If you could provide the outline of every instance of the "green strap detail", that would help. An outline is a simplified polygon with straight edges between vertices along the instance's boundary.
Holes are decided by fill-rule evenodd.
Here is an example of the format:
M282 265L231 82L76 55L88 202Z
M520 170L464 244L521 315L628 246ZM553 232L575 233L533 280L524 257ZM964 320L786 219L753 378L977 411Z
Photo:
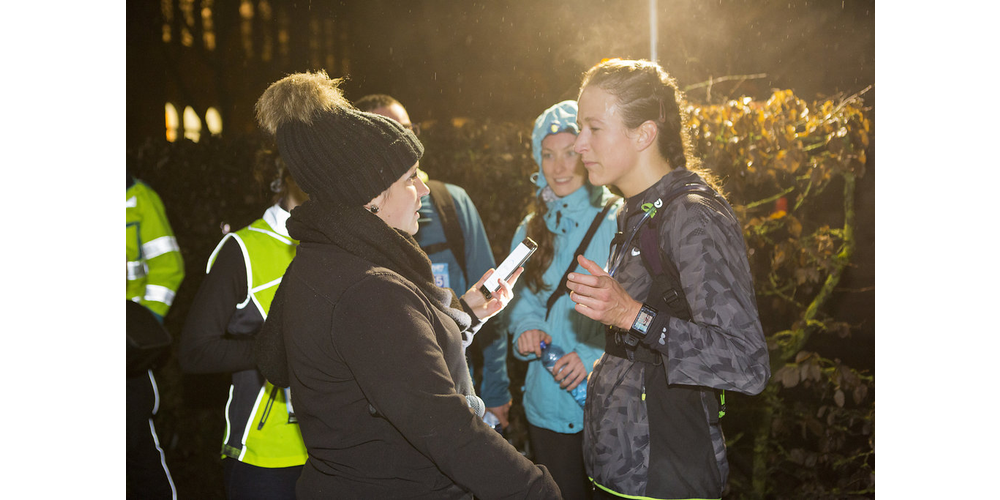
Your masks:
M606 487L598 483L592 478L588 476L588 479L598 488L606 492L618 497L637 500L664 500L653 497L630 495L617 492ZM687 499L675 499L678 500L722 500L720 499L714 499L692 498Z
M654 217L657 211L657 209L653 203L643 203L640 208L645 212L648 213L650 218Z
M725 390L720 391L720 404L719 417L720 419L725 416L726 412L725 394Z
M656 202L648 202L641 205L640 208L646 213L651 220L656 214L658 209L662 207L664 203L663 204L662 198L657 198Z

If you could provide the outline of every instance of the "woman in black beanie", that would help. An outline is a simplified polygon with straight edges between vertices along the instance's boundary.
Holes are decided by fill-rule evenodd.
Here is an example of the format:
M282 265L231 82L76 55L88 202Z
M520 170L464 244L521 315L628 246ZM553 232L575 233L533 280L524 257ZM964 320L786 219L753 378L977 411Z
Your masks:
M290 236L300 241L296 255L284 276L255 347L259 369L273 384L291 387L292 403L310 456L296 487L298 498L559 498L559 491L547 470L531 463L472 411L477 401L463 352L482 323L506 306L516 274L490 301L477 291L489 272L460 299L452 291L435 286L429 260L411 236L416 232L419 200L428 190L416 174L423 147L417 137L393 120L357 110L344 99L337 80L319 72L294 74L270 85L257 103L258 121L275 137L281 157L310 199L294 210L287 224Z

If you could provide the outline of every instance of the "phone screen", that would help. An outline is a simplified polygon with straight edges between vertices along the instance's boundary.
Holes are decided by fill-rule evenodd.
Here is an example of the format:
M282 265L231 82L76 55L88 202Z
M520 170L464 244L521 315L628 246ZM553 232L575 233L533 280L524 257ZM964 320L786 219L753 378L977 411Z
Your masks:
M486 281L480 290L488 299L491 298L491 294L500 288L499 279L508 280L518 268L522 266L533 253L538 245L531 239L526 237L505 259L491 276Z

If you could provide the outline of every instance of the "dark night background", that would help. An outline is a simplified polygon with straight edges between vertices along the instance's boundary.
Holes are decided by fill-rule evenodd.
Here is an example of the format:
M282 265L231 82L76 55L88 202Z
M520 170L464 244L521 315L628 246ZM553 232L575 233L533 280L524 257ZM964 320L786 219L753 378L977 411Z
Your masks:
M159 2L147 0L128 5L128 142L131 147L144 136L162 134L162 108L166 101L202 112L211 105L223 112L227 133L253 131L252 105L268 84L290 72L324 68L333 76L348 76L348 99L379 91L399 98L417 121L459 118L529 121L554 102L575 97L581 73L605 57L650 58L649 2L588 0L535 2L503 0L450 2L441 0L393 1L272 1L270 24L265 22L258 7L251 43L240 37L239 1L213 1L213 25L217 47L210 51L177 43L177 32L171 45L162 42L162 23L176 28L182 16L177 11L166 21ZM728 93L766 98L773 89L791 89L806 101L840 92L853 93L875 83L875 10L874 1L731 1L661 0L657 3L657 60L685 87L728 75L766 74L764 78L749 80L737 88L721 85L712 97L717 101ZM266 62L264 46L278 37L275 25L288 25L287 51L274 50ZM691 98L707 98L704 88Z
M428 124L474 122L530 124L540 111L560 100L575 98L582 73L605 57L650 58L650 2L646 1L417 1L212 1L210 17L200 16L202 2L144 0L127 4L126 55L126 148L131 152L164 137L164 104L170 102L179 110L189 106L203 118L211 106L222 114L224 138L257 136L252 106L269 83L296 71L324 69L332 76L346 76L345 93L352 100L370 93L387 93L402 101L414 121ZM688 93L691 102L714 104L743 95L766 100L775 89L790 89L807 101L863 91L874 122L875 90L875 2L659 0L656 4L657 59ZM185 376L181 387L166 387L162 412L176 412L179 421L157 419L180 493L214 499L219 494L217 449L221 428L198 433L193 427L218 427L225 398L226 376ZM832 313L850 323L855 331L852 341L813 346L857 365L875 370L875 304L874 163L858 187L859 224L855 267L846 275ZM186 282L177 294L194 294L205 257L188 247ZM187 174L174 165L175 174L193 179L169 184L191 189L220 180ZM182 305L168 317L167 325L177 335L184 318ZM490 239L506 242L510 234L490 234ZM166 203L173 193L160 191ZM176 373L175 360L167 369Z

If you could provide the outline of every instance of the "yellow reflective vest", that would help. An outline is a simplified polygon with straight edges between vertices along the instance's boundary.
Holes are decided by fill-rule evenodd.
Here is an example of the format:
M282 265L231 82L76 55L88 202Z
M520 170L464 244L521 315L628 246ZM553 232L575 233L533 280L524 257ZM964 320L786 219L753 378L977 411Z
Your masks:
M307 453L295 415L289 390L276 387L265 380L255 369L234 373L226 408L226 431L221 455L260 467L274 468L303 465L306 461ZM225 236L210 257L206 271L210 271L220 250L228 239L232 239L239 244L247 272L247 284L248 296L237 308L253 308L260 316L260 325L265 320L275 293L284 273L295 254L298 242L289 238L284 225L289 213L276 205L268 209L263 218L255 221L248 226Z
M176 292L184 277L184 265L175 236L170 226L160 196L146 184L129 176L127 180L126 203L126 298L144 305L162 319L167 313L174 299Z

